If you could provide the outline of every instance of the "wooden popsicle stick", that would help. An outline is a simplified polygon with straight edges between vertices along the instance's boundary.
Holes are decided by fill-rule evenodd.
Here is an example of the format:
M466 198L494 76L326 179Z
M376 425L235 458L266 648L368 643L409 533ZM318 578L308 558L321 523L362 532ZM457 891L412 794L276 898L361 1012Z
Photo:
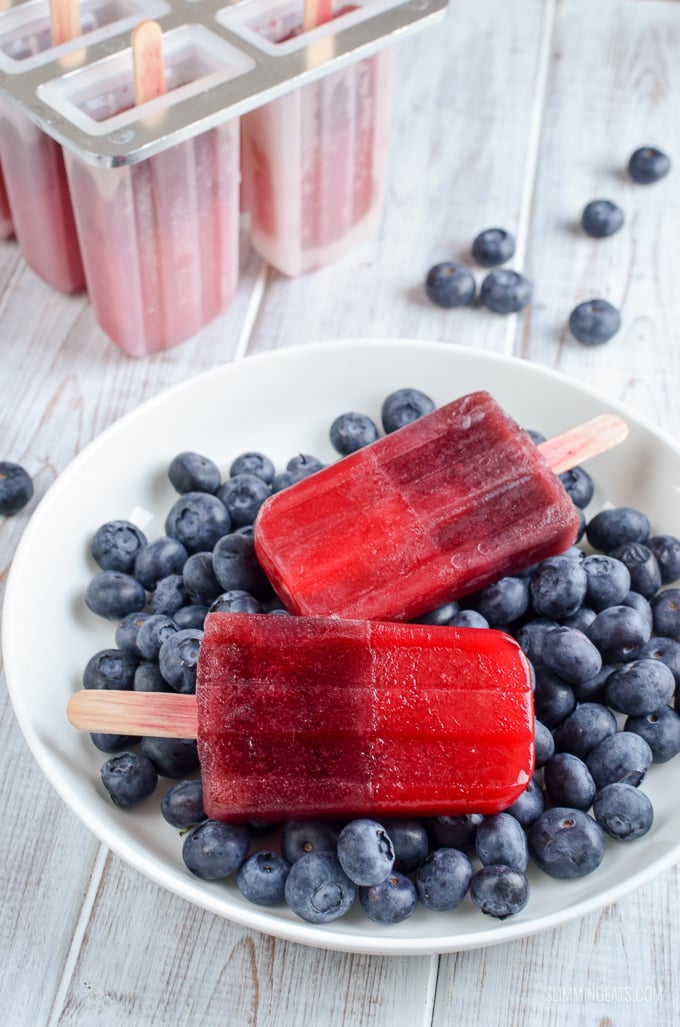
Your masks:
M135 104L140 105L165 94L167 90L163 52L161 26L155 21L145 21L136 26L131 35L134 77Z
M628 433L628 427L625 421L616 415L604 414L596 417L540 444L538 448L555 474L560 474L575 467L581 463L614 447L624 440Z
M80 0L50 0L51 41L54 47L70 41L81 34Z
M333 0L305 0L304 4L303 25L303 31L309 31L314 28L331 20L333 16Z
M66 713L72 725L81 730L141 736L180 738L196 738L198 722L196 698L194 694L139 692L127 690L90 689L76 692L69 701Z

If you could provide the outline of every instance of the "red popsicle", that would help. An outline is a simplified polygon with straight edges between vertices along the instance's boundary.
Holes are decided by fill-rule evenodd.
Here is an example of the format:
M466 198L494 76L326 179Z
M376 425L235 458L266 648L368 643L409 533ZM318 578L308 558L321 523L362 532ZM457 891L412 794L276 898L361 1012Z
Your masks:
M454 598L469 594L505 575L518 572L547 557L565 550L576 540L580 516L555 471L564 469L558 443L549 443L545 454L486 391L461 397L269 498L261 507L255 526L255 552L278 594L288 609L297 614L383 620L410 620Z
M196 707L193 696L91 690L77 693L68 709L72 722L85 729L190 737L197 731L205 810L212 818L227 820L276 820L327 817L488 813L506 809L526 787L534 767L534 720L531 670L518 644L504 632L350 620L218 613L207 616L198 665ZM108 707L122 703L142 713L142 719L112 719Z

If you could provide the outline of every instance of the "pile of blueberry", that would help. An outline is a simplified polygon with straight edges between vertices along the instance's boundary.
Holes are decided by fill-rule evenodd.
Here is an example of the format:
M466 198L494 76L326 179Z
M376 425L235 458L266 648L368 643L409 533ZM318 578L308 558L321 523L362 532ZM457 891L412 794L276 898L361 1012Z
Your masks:
M645 514L631 508L605 508L587 521L583 512L594 496L594 482L580 466L560 476L581 517L579 545L516 576L506 577L459 602L454 600L419 619L426 623L502 629L515 636L528 658L535 677L536 774L509 810L493 815L475 814L407 819L231 824L209 820L203 810L196 741L93 734L94 745L111 756L102 767L102 780L117 806L133 808L157 790L159 776L175 781L161 799L164 820L184 834L182 853L187 869L205 881L232 877L245 898L264 907L285 901L296 914L313 924L333 921L358 903L375 923L397 923L412 915L418 906L447 912L468 901L499 920L522 910L529 899L529 862L557 880L583 877L601 865L609 838L621 844L643 836L652 828L653 808L641 785L651 764L665 762L680 752L680 593L680 539L652 532ZM280 473L263 453L244 453L234 461L224 482L214 462L193 452L174 457L167 472L179 496L167 515L164 537L150 541L129 521L108 521L95 532L90 549L100 569L87 587L86 602L92 611L117 622L114 647L95 653L84 670L84 687L193 692L204 617L209 609L285 615L254 555L253 522L265 497L318 470L322 463L310 455L296 455ZM340 415L331 425L330 438L340 457L370 443L382 432L371 418L353 412ZM389 433L435 408L431 399L416 389L400 389L384 400L381 429Z
M515 255L515 238L503 228L495 227L481 231L473 241L471 254L476 263L485 268L493 268L482 281L479 294L480 304L493 312L506 315L519 312L532 301L532 285L526 277L517 271L500 267ZM462 264L444 260L430 268L425 278L425 291L431 301L444 309L472 305L477 293L476 281L471 271ZM607 342L620 330L621 314L612 304L602 298L594 298L577 305L571 312L568 323L571 334L582 344L592 346ZM619 205L608 199L597 199L588 203L582 212L580 224L585 233L594 238L604 238L613 235L624 225L624 214ZM669 156L654 147L646 146L635 150L628 162L628 175L639 184L653 184L667 175L671 166Z

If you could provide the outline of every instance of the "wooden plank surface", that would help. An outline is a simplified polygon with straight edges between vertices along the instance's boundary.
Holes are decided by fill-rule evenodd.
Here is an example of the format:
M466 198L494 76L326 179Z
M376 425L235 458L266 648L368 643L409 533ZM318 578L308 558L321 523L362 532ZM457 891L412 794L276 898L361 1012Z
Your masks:
M29 511L76 453L113 420L170 384L242 354L332 337L393 336L439 339L518 355L556 368L622 399L678 436L680 425L680 291L675 286L680 205L677 170L680 154L680 4L673 0L456 0L444 25L400 45L388 200L378 235L333 266L292 281L264 269L244 236L239 292L231 310L192 341L141 362L123 356L99 331L86 297L59 297L26 268L14 242L0 243L0 435L3 457L24 463L35 479L36 495L26 512L0 523L0 589ZM671 1025L678 1003L680 876L676 867L606 910L537 937L500 947L445 956L391 959L324 952L267 938L207 914L160 889L100 846L53 793L25 746L3 689L0 699L0 770L3 782L1 952L0 1023L17 1027L223 1024L289 1027L316 1022L367 1027L439 1027L455 1023L545 1025ZM421 286L428 266L441 259L468 260L469 245L476 232L497 223L517 232L517 267L524 267L536 286L534 304L518 318L494 317L477 309L444 312L427 303ZM565 336L565 317L592 287L622 306L624 329L610 345L587 351ZM583 203L605 190L627 210L626 228L602 244L583 238L574 225ZM676 174L649 190L629 184L621 169L632 148L655 141L675 156Z

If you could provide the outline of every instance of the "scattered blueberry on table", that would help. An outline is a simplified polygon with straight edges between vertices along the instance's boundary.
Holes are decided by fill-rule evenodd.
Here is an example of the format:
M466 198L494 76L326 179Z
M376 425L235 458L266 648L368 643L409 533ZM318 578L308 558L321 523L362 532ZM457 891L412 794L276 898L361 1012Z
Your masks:
M445 261L437 264L430 268L425 278L425 290L430 300L438 306L445 308L454 308L469 305L474 299L476 292L476 285L474 277L469 270L462 265L451 261Z
M670 158L661 150L652 146L645 146L635 150L628 161L628 172L632 179L639 184L654 184L669 173L671 166Z
M29 502L33 495L33 483L31 477L21 465L7 461L0 461L0 516L11 516L19 512Z
M490 228L479 233L473 241L471 252L475 261L483 267L491 268L504 264L514 256L516 245L514 235L502 228Z
M620 206L613 201L606 199L591 200L584 208L581 217L581 225L586 234L594 238L603 238L611 236L622 228L624 221L624 213Z
M269 907L284 903L308 923L330 923L358 906L371 922L387 930L413 916L419 907L453 916L458 907L471 905L499 921L520 913L530 900L531 877L542 871L556 881L580 878L597 870L611 845L632 842L653 830L654 806L641 786L655 765L680 755L680 586L680 539L670 534L654 534L645 513L630 507L608 507L586 518L581 545L418 618L422 623L499 628L515 636L530 662L535 676L536 773L509 809L492 815L427 816L403 819L227 824L208 819L203 808L196 741L92 734L93 745L109 756L101 770L102 784L120 809L133 809L157 791L159 778L168 782L160 803L162 819L181 835L183 863L196 878L217 881L232 879L243 900ZM98 616L118 620L114 646L95 653L84 668L83 687L193 692L203 621L208 608L285 614L255 557L252 528L259 504L245 502L234 518L218 495L232 479L256 477L268 495L283 472L291 476L283 488L323 467L318 458L299 452L281 473L266 455L252 451L233 459L225 482L205 479L207 491L195 499L198 475L213 462L206 458L172 461L174 478L183 486L181 514L166 520L168 535L150 541L129 522L111 520L95 531L92 554L99 566L87 590L86 603ZM386 434L414 421L435 408L431 398L416 388L400 388L384 399L379 425ZM575 506L582 511L590 504L597 486L586 470L578 467L561 478ZM154 613L154 596L174 577L182 583L184 605L173 613ZM227 529L210 545L215 530L214 503L221 504L217 522ZM350 412L333 423L346 426L358 417ZM355 440L335 448L351 454Z
M599 345L607 342L616 335L621 326L621 316L618 310L606 300L599 298L595 298L579 304L573 309L569 317L569 329L574 338L584 345L591 346Z
M480 298L482 305L491 311L503 315L519 312L530 303L532 296L532 285L525 276L514 270L504 268L489 272L483 281L480 290Z

